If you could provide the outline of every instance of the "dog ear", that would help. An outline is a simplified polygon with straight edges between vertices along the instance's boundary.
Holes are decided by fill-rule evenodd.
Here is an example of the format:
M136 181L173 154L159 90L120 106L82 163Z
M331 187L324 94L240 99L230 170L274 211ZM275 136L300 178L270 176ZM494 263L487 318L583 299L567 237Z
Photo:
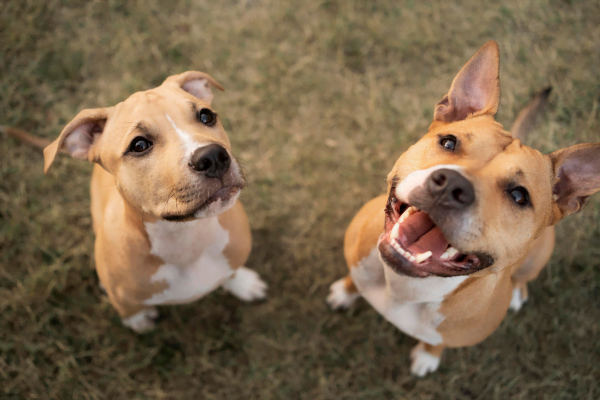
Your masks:
M188 71L181 74L172 76L166 79L163 84L174 84L199 99L204 101L210 105L212 101L213 97L211 86L223 91L224 89L216 80L209 75L205 73L197 71Z
M581 210L587 202L589 196L600 191L600 143L590 143L571 146L557 151L549 155L553 164L554 174L556 178L553 189L554 198L561 212L563 217Z
M449 91L436 106L434 114L434 121L451 122L463 120L473 116L488 114L493 115L497 114L500 93L499 82L499 51L498 44L492 40L482 46L477 52L463 67L454 79Z
M548 102L548 98L552 89L551 85L538 93L535 97L526 107L521 110L511 127L510 132L513 138L518 139L522 142L526 140L529 133L534 129L536 121L538 118L544 111Z
M44 172L46 173L50 167L59 151L65 151L75 158L83 159L87 159L90 149L104 129L107 120L112 108L83 109L62 131L58 138L44 149Z

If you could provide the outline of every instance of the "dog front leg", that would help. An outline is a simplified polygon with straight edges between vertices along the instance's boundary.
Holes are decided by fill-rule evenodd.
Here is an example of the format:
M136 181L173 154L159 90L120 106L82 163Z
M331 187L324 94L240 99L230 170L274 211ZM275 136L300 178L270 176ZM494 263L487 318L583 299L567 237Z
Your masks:
M361 296L353 281L351 275L347 275L346 277L338 280L330 286L330 292L327 298L327 302L333 310L350 308L349 307Z
M240 266L235 272L232 277L223 283L222 286L225 290L231 293L238 298L244 301L250 302L250 301L266 299L268 285L262 280L257 272L244 266Z
M439 366L441 355L445 347L441 345L434 346L421 341L411 352L411 373L419 377L423 377L428 373L436 371Z
M123 325L131 329L135 332L139 334L151 331L157 326L155 321L159 316L159 310L155 307L138 304L132 304L116 297L109 290L108 296L111 303L121 318Z

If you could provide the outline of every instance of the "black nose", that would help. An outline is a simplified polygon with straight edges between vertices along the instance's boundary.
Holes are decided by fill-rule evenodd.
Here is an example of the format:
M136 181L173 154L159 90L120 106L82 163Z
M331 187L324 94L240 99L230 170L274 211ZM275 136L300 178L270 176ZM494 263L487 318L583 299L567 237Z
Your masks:
M222 146L218 144L211 144L197 149L196 149L192 155L190 165L196 171L204 173L205 176L211 178L222 178L229 168L231 161L230 157L226 149Z
M438 200L438 204L449 208L458 209L466 207L470 205L474 202L475 198L474 188L470 181L457 171L449 169L440 169L433 172L429 177L427 183L428 190L432 196Z

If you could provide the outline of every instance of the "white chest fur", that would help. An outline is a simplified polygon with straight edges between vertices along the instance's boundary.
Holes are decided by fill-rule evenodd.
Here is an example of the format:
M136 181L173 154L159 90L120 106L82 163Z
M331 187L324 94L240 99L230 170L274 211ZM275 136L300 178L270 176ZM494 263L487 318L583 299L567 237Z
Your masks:
M380 260L378 249L374 248L368 256L361 260L357 266L351 269L351 274L354 282L363 297L381 314L389 321L406 334L432 345L436 345L442 342L442 338L436 329L445 317L439 313L440 306L446 295L452 292L465 280L467 276L444 278L439 277L415 278L398 275Z
M146 305L175 304L191 302L213 291L233 274L228 261L223 252L229 241L229 233L220 225L217 216L183 223L160 221L145 224L151 243L151 253L161 258L164 262L151 278L151 282L165 282L169 285L163 292L154 294L151 298L145 301Z

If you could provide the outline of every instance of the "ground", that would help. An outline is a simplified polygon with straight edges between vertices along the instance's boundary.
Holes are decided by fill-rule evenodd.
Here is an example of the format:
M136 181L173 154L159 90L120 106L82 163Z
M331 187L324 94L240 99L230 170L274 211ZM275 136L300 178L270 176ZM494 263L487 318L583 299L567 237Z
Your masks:
M241 198L250 217L254 240L249 266L259 272L270 285L268 301L247 305L222 290L188 306L163 307L158 331L139 336L124 327L98 286L94 265L88 188L91 165L62 156L45 177L41 153L4 136L0 148L0 397L12 399L392 399L596 399L600 397L600 195L592 199L583 212L557 225L558 243L550 264L530 288L530 299L518 314L509 314L494 335L475 347L447 351L438 372L420 380L409 375L409 354L416 341L398 332L361 299L346 312L331 312L325 304L329 284L347 273L342 254L343 231L360 205L386 189L385 177L399 155L426 131L436 102L445 94L454 75L475 51L490 38L498 41L501 53L501 101L498 119L507 126L535 92L550 84L554 87L547 115L527 143L546 153L579 142L600 141L600 2L547 0L438 2L436 6L417 1L308 0L292 2L270 0L220 1L66 1L5 0L0 5L0 122L53 139L80 109L113 105L134 92L158 85L169 75L193 69L210 72L227 90L216 94L215 105L251 183Z

